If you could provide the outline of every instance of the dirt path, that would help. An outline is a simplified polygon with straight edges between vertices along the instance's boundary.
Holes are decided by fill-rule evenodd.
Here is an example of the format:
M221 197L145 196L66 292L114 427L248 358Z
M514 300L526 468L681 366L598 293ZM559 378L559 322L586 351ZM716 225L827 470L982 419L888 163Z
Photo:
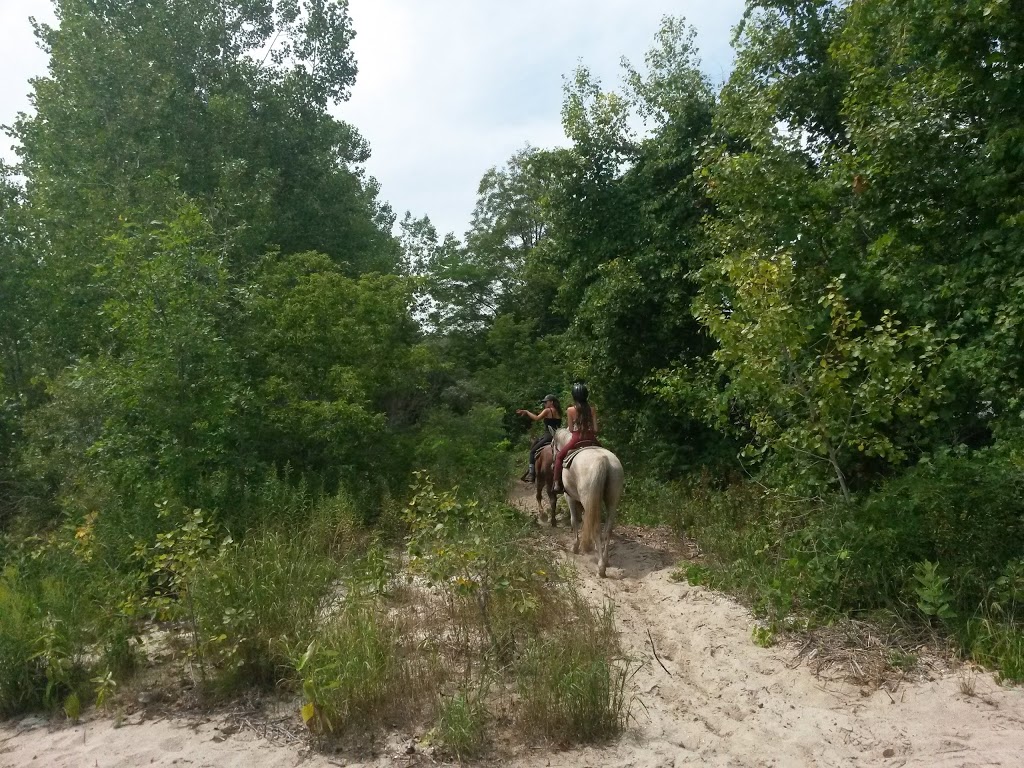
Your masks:
M584 591L596 602L613 601L625 652L646 662L634 679L641 706L633 706L637 726L615 746L545 755L523 766L600 766L639 768L669 766L1015 766L1024 764L1024 690L1000 688L987 674L977 676L974 697L960 693L960 678L951 674L923 683L903 683L891 697L883 689L864 696L858 687L821 681L796 660L795 648L761 648L752 642L753 617L733 600L700 587L670 579L679 559L647 531L619 528L613 542L608 579L598 579L593 556L564 555L576 561ZM564 548L570 540L565 527L548 534ZM536 508L532 498L518 502Z
M584 592L596 602L613 601L625 652L645 663L635 677L634 728L612 746L564 751L533 750L516 762L519 768L721 766L1015 766L1024 764L1024 689L1001 689L989 676L978 675L975 696L963 695L957 675L938 676L930 682L902 684L891 697L883 689L864 696L858 687L821 681L796 660L796 648L761 648L751 641L752 617L745 609L723 596L669 578L680 557L652 532L620 527L614 541L608 579L597 579L593 557L568 554L569 534L564 525L554 531L541 526L548 543L577 564ZM139 720L117 723L101 718L74 727L49 725L39 717L0 725L0 768L19 766L129 768L136 766L234 767L408 766L433 764L427 754L407 754L405 742L391 742L369 761L312 754L300 745L270 741L226 718ZM522 486L514 499L532 512L534 503Z

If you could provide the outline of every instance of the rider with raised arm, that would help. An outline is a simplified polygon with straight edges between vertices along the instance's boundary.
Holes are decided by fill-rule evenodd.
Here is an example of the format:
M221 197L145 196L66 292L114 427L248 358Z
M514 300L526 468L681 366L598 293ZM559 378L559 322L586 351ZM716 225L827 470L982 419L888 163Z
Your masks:
M532 443L529 456L529 470L521 479L525 482L534 482L536 475L535 465L537 453L545 446L551 443L553 436L553 432L561 427L562 421L561 407L558 398L553 394L548 394L541 402L543 409L536 414L522 408L516 411L517 415L529 417L534 422L543 420L545 427L544 434Z
M562 484L562 464L567 454L574 448L583 443L597 444L598 424L596 408L588 402L589 394L587 387L581 382L576 382L572 388L572 396L575 404L567 409L568 427L571 433L571 438L559 451L555 460L553 489L556 494L564 492Z

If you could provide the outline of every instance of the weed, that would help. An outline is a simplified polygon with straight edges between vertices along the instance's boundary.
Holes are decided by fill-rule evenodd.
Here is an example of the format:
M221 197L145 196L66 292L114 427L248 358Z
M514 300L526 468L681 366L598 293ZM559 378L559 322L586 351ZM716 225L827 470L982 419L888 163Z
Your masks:
M976 687L977 675L974 667L968 664L964 664L957 670L958 686L960 693L966 697L974 697L976 694Z
M763 648L767 648L773 646L776 641L776 636L774 630L770 627L755 625L752 630L751 636L753 643Z
M917 583L915 590L918 597L917 607L926 617L936 617L942 619L950 619L955 617L955 611L950 607L953 597L945 588L950 578L939 575L937 563L933 563L926 560L916 564L914 570L914 579Z
M479 686L472 690L461 690L454 695L443 700L440 705L438 718L434 733L437 739L460 760L477 756L482 752L486 743L486 730L488 714L484 701L487 690L487 686Z
M634 671L631 661L615 656L616 642L612 615L610 607L598 614L587 606L577 604L577 621L568 620L561 629L531 643L517 667L518 718L528 733L564 744L604 740L615 736L628 724L631 700L627 695L626 686Z
M907 652L896 649L892 649L888 651L886 659L891 666L905 673L910 673L916 668L919 661L919 658L917 654Z
M350 605L293 662L295 671L300 677L305 698L302 714L307 726L317 732L335 732L354 726L367 726L384 718L392 718L415 705L417 688L411 684L412 672L399 652L399 633L397 627L368 606L355 603Z

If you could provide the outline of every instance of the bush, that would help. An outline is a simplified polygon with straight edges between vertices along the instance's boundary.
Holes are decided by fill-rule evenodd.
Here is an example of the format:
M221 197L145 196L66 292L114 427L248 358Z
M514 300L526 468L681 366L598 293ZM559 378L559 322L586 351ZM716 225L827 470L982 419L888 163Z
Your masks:
M335 732L352 727L366 727L400 715L417 705L419 688L412 684L415 675L399 653L401 642L398 627L369 605L356 601L346 605L345 609L292 664L300 678L305 699L302 714L307 725L317 732Z
M891 532L890 554L892 567L912 568L919 561L937 562L950 577L949 587L959 610L969 614L977 609L1004 568L1024 551L1024 475L1005 451L990 448L964 455L942 454L918 465L899 478L889 482L867 500L863 512L863 525Z
M598 613L578 599L574 603L575 615L565 617L561 625L546 636L533 640L517 665L518 720L530 734L563 744L606 740L618 735L627 723L630 711L626 685L633 669L629 661L618 657L617 639L610 607Z
M127 593L123 578L99 564L83 562L56 544L48 542L33 550L20 566L8 565L0 575L0 715L9 716L34 709L58 707L71 699L84 702L93 696L93 680L123 676L134 669L136 659L136 638L132 618L124 611Z
M518 510L504 505L483 505L475 501L464 501L452 491L438 491L427 474L418 473L415 492L404 517L408 529L407 546L411 569L420 573L445 595L448 618L459 637L468 644L479 643L479 647L465 649L470 654L494 654L497 661L505 662L515 654L517 645L523 637L538 634L557 599L550 586L558 570L528 537L528 522Z
M216 688L225 693L247 685L271 686L280 679L282 670L288 667L291 649L306 646L313 637L337 575L337 565L317 548L317 544L299 531L283 532L268 530L254 532L242 543L227 543L211 558L196 565L189 582L200 657L211 664Z

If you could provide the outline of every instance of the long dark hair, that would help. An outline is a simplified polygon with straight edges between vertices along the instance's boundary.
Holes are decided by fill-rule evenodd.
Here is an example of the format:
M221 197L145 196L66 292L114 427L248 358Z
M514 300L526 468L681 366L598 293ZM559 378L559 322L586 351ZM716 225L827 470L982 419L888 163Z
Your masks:
M557 397L554 397L545 402L551 402L558 416L559 420L561 420L562 414L562 409L559 401Z
M594 423L592 409L588 401L589 397L589 393L586 385L581 382L576 382L572 388L572 395L575 402L578 407L577 417L577 421L580 431L587 432L593 431Z

